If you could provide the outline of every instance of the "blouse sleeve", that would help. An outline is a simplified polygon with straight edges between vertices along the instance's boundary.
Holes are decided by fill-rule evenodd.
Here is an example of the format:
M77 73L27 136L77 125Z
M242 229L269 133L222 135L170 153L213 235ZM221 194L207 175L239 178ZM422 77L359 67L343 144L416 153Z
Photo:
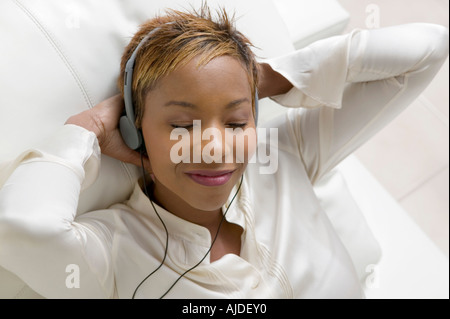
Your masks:
M113 276L110 267L111 234L107 223L100 223L94 220L79 222L75 219L80 191L94 181L97 175L100 163L100 151L95 134L75 125L65 125L51 138L40 147L27 151L8 164L3 163L0 175L0 265L18 276L40 295L50 298L104 298L111 297L113 293Z
M288 79L294 86L287 94L271 97L277 102L293 109L288 111L288 120L294 132L303 161L311 181L315 182L390 122L415 99L426 88L442 65L448 55L448 29L439 25L416 23L371 30L355 30L351 33L318 41L307 47L284 56L268 61L272 68Z

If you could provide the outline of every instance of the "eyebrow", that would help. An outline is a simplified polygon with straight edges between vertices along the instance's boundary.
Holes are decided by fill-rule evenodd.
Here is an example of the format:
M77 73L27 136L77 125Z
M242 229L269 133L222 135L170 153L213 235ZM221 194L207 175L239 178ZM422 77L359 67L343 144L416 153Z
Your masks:
M192 108L197 108L197 105L188 102L182 101L181 101L172 100L164 104L164 106L178 106ZM249 102L251 101L247 98L241 98L243 99L239 99L232 101L225 106L226 109L229 109L237 106L245 102Z

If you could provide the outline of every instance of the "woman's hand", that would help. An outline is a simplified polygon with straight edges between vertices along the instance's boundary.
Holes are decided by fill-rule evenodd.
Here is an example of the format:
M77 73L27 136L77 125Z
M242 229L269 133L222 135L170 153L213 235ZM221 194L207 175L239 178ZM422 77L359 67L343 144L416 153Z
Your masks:
M136 165L141 167L141 162L140 153L129 148L122 139L119 127L119 120L124 107L124 103L121 95L116 95L99 103L91 109L70 117L66 122L66 124L72 124L80 126L96 134L102 153L118 160ZM144 166L148 168L148 158L144 156Z
M286 93L290 90L293 86L286 78L279 73L273 70L269 64L265 63L261 63L257 65L259 70L258 93L259 99L267 97L274 96Z

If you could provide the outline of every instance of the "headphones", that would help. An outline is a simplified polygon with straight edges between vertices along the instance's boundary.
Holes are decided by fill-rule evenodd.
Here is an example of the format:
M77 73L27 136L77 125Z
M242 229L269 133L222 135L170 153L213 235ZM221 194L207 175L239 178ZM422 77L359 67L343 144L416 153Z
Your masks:
M158 27L151 31L145 36L134 50L127 62L125 67L124 78L124 93L125 115L121 116L119 124L122 137L128 147L134 150L136 150L141 147L143 140L141 131L135 126L135 117L132 93L132 84L134 68L137 53L143 44L157 32L162 28ZM258 116L258 93L255 89L255 124L257 124ZM171 24L174 22L169 22L167 24Z

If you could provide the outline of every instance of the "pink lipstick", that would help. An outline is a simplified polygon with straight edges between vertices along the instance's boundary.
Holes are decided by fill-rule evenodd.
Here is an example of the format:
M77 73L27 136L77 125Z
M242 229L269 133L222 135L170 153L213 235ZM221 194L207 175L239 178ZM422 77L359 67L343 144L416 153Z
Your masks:
M194 170L196 171L191 171L184 173L187 175L193 180L199 184L206 186L219 186L223 185L229 181L232 175L235 170L224 170L220 171L212 170Z

